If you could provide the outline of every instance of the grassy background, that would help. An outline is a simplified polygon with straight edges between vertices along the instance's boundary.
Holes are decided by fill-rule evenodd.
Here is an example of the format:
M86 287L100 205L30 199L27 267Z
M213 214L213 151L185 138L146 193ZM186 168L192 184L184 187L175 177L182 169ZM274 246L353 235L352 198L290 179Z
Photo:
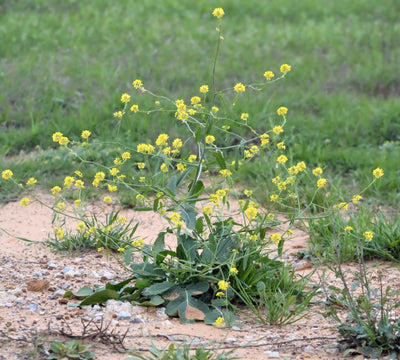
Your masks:
M288 143L292 156L311 165L320 165L330 169L332 178L338 186L354 189L360 188L371 179L371 170L379 166L385 170L385 176L367 195L387 204L398 204L400 183L398 160L400 153L400 65L400 3L396 0L375 1L367 0L340 0L336 1L292 0L267 2L232 0L190 2L173 0L119 1L94 0L82 1L18 0L0 1L0 121L0 170L11 167L18 178L30 176L45 177L49 185L72 168L61 155L43 154L34 149L38 144L42 150L52 146L51 134L59 130L69 137L78 136L83 129L90 129L99 140L107 140L114 123L112 113L120 108L120 94L131 90L131 81L140 77L148 88L175 98L189 98L197 93L199 85L210 82L212 59L215 51L216 21L211 15L213 7L224 7L223 32L225 37L217 70L217 87L222 88L240 81L247 83L262 81L264 71L271 70L278 74L281 63L292 64L292 71L285 80L269 88L262 96L248 93L250 107L243 109L249 112L254 127L269 127L279 106L288 106ZM123 124L123 142L131 145L152 138L161 131L171 128L172 118L145 118L135 117L134 121ZM257 163L242 170L241 177L259 184L269 177L269 163ZM13 197L3 181L0 185L0 199ZM137 100L145 107L147 99Z

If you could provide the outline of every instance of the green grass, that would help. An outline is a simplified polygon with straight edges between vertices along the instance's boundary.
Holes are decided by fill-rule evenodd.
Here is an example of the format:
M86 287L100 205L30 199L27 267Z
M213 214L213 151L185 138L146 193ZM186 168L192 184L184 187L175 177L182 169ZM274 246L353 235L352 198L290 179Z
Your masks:
M288 146L294 158L331 169L331 175L343 177L342 184L351 188L360 188L371 179L371 170L379 166L386 171L378 187L372 188L367 195L390 204L398 204L400 183L397 169L400 135L400 68L397 63L400 56L400 5L394 0L375 2L368 0L326 2L310 0L261 3L250 0L184 2L175 0L157 1L75 1L22 0L0 3L0 59L0 169L12 167L20 178L30 176L37 163L19 155L21 151L30 152L38 144L44 149L53 145L50 134L59 130L69 137L78 136L83 129L92 130L97 139L106 140L115 124L111 114L120 107L120 93L131 92L131 82L136 78L142 79L147 88L172 97L188 99L197 93L199 85L211 82L211 68L216 38L215 21L210 14L214 7L222 6L227 14L223 19L224 37L217 72L216 84L219 89L239 82L249 83L263 81L262 75L267 69L278 73L281 63L292 64L292 71L284 81L272 86L268 92L261 95L249 93L249 108L244 109L238 104L237 111L249 111L251 124L262 129L277 121L275 110L281 105L289 108L286 132L289 136ZM170 130L175 120L165 116L136 116L133 121L123 123L120 142L130 145L153 138L161 131ZM44 173L61 175L71 170L56 164L43 166ZM243 177L254 178L249 174L268 171L258 168L248 167ZM152 104L144 97L137 100L144 109ZM4 181L0 186L1 194L5 189ZM51 175L46 181L53 183Z

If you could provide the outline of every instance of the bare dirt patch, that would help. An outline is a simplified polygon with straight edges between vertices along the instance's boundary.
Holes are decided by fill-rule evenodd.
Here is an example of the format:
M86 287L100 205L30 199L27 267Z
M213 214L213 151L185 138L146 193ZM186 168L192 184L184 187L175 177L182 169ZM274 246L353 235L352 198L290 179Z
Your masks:
M147 350L152 340L159 348L174 342L179 344L190 342L193 346L210 343L221 351L237 347L235 354L242 359L266 359L270 358L293 359L340 359L335 324L322 316L320 308L314 306L307 317L292 325L281 327L260 325L243 317L243 328L219 329L200 322L183 326L177 318L168 318L161 309L147 308L118 303L111 303L105 307L98 306L79 308L71 306L76 300L64 299L63 295L66 290L76 291L83 286L103 285L109 281L124 280L127 276L123 268L113 259L96 252L89 252L81 254L56 254L41 244L51 229L51 211L36 202L25 208L16 203L9 203L0 207L0 227L7 230L10 234L0 233L0 359L29 359L27 351L33 349L33 342L18 341L14 339L54 338L65 340L82 337L95 353L97 359L115 360L129 358L124 349ZM139 223L138 234L152 241L165 225L158 215L124 209L124 216ZM302 273L310 271L312 267L308 262L301 262L288 254L306 246L306 236L299 232L292 240L287 242L286 260L293 262ZM17 239L9 234L41 242L32 245ZM398 282L399 278L396 271L391 279ZM333 277L330 281L339 283Z

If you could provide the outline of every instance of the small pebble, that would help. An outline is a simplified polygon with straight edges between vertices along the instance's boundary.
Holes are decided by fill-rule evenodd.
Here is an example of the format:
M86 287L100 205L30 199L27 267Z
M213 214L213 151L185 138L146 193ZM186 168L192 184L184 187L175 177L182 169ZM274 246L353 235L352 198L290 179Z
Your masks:
M31 311L33 312L37 310L38 306L36 303L31 304L27 305L27 306L26 308Z
M131 314L128 312L127 312L122 311L117 314L117 319L120 320L127 320L131 318Z

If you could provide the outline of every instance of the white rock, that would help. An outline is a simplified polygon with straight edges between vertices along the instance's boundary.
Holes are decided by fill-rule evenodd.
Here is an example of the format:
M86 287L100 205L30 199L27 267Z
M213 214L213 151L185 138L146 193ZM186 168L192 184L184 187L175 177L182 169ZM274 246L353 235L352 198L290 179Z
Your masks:
M267 358L280 358L280 353L275 351L265 351L264 354L265 354L269 357Z

